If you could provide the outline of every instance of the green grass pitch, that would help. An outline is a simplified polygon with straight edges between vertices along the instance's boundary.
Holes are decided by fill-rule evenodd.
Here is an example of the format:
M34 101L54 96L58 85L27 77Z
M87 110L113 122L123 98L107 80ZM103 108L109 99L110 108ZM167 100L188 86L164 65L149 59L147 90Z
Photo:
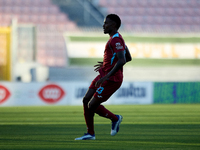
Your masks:
M0 107L0 150L178 150L200 150L200 104L176 104L174 105L113 105L115 106L107 105L106 108L107 108L115 113L120 114L124 117L119 132L116 136L110 136L110 130L111 124L109 120L95 115L95 124L96 140L92 141L75 141L74 138L81 136L86 132L86 128L83 116L83 110L81 106L57 106L35 107Z

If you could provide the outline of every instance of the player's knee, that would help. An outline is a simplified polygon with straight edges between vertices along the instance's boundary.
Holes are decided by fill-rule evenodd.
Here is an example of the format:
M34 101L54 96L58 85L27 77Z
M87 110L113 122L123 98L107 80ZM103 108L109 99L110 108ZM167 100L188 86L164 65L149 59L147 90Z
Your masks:
M88 103L88 109L91 111L95 111L95 107L90 103Z
M88 102L91 100L89 98L85 97L83 99L83 103L84 105L88 105Z
M88 109L92 111L95 111L100 104L98 103L96 103L92 101L91 100L88 104Z
M88 109L91 110L93 109L91 108L93 108L91 103L88 103Z

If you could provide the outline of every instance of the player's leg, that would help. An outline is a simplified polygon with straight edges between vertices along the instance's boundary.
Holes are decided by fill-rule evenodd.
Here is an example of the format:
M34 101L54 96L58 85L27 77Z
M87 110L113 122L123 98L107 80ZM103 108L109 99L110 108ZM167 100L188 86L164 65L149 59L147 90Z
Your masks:
M100 100L93 97L92 98L89 103L88 106L90 110L95 112L96 113L100 116L110 119L112 123L111 131L111 135L113 136L117 134L119 130L119 126L123 118L121 115L116 115L111 112L102 105L100 105L101 101Z
M108 80L104 82L96 91L94 95L90 101L88 105L89 107L89 109L91 109L100 116L110 119L112 121L116 121L118 120L117 116L108 110L102 105L99 105L103 102L107 101L114 92L118 90L121 85L121 82L117 82L109 81Z
M93 96L96 90L95 89L91 89L89 88L83 99L83 102L84 116L87 127L87 132L92 135L94 135L94 118L93 120L94 116L94 111L93 111L88 108L88 104L91 99Z
M100 104L105 101L103 101L94 97L92 97L88 104L88 108L92 111L98 114L99 116L107 118L111 120L112 121L117 121L118 119L116 115L111 112L102 105Z
M88 105L90 109L95 110L95 114L96 113L100 116L110 119L112 122L112 124L111 135L115 135L119 130L119 126L122 120L122 116L118 115L116 115L111 112L102 105L99 105L103 102L107 101L111 95L117 91L121 85L121 82L118 82L106 81L95 93L93 97L89 103L89 105Z
M83 104L84 116L87 128L87 133L82 136L83 137L75 138L75 140L95 140L94 129L94 122L93 118L94 116L94 112L88 109L88 103L94 94L96 90L94 89L89 88L85 95L83 99Z
M99 105L95 111L95 113L102 117L104 117L111 120L113 122L117 121L118 119L116 115L111 112L102 105Z
M96 80L97 82L100 78L100 75L98 75L92 82L90 86L83 99L83 102L84 116L87 127L87 131L88 133L83 136L79 138L74 139L77 140L93 140L95 139L94 130L94 118L93 120L94 115L94 111L89 110L88 105L89 102L93 96L96 91L97 88L95 86Z

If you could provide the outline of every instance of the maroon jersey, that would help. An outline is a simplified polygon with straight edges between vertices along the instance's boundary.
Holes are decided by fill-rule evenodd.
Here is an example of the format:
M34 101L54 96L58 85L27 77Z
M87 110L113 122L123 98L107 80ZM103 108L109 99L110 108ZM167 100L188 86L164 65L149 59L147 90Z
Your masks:
M99 69L99 72L102 77L106 75L109 71L110 72L117 62L118 60L117 55L116 57L117 52L126 50L125 49L125 43L121 35L118 32L112 36L108 41L105 47L103 63L103 65L101 69ZM110 76L109 80L117 82L122 82L123 78L123 68L122 68L118 70L114 75Z

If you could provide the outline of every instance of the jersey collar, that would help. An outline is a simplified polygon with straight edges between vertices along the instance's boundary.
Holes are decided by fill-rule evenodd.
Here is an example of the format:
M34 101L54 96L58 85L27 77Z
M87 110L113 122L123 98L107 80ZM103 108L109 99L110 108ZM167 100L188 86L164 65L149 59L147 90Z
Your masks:
M112 36L112 38L117 37L119 37L119 33L118 32Z

